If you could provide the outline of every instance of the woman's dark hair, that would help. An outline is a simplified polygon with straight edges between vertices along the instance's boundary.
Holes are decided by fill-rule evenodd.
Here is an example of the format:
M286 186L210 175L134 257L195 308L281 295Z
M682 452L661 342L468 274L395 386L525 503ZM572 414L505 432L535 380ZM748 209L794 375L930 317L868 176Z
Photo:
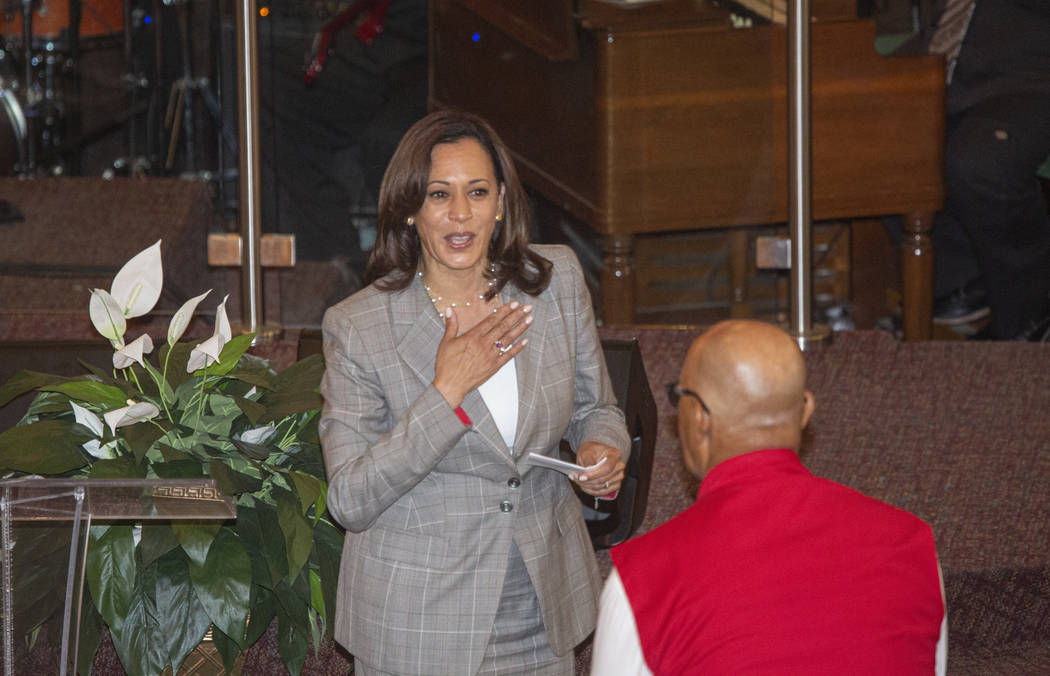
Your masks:
M503 220L497 222L489 246L488 257L494 268L494 284L486 296L493 297L510 280L528 295L536 296L549 286L552 263L528 248L531 225L531 210L508 150L491 126L478 116L463 111L444 109L432 113L415 123L405 134L394 153L382 180L378 205L377 238L366 268L365 283L376 282L377 287L385 291L402 290L409 285L418 268L421 246L415 227L407 224L407 220L421 209L427 193L433 147L469 138L475 139L488 154L494 166L497 180L504 189L505 210Z

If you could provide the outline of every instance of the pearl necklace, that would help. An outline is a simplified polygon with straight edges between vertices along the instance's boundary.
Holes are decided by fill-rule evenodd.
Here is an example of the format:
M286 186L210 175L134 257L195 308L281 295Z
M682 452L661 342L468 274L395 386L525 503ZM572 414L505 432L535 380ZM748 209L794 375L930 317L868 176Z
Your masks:
M417 276L422 284L427 295L437 310L437 304L444 300L442 296L434 296L430 286L424 281L422 271L418 270ZM484 301L487 291L495 286L495 279L490 279L487 284L486 292L479 294L475 300ZM455 308L458 304L456 302L446 301L447 307ZM462 302L463 307L470 307L474 299ZM490 273L494 272L494 265L490 264L489 269ZM444 319L444 313L439 311L439 315ZM495 313L498 307L491 310Z

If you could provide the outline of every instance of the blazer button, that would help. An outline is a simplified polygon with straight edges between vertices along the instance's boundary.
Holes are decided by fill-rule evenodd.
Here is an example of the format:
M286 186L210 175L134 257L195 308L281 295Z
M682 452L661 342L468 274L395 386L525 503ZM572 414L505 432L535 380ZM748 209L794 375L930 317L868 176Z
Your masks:
M522 482L517 477L513 477L508 480L507 485L511 488L519 488Z
M500 503L500 508L501 512L508 513L513 510L513 504L509 500L505 500Z

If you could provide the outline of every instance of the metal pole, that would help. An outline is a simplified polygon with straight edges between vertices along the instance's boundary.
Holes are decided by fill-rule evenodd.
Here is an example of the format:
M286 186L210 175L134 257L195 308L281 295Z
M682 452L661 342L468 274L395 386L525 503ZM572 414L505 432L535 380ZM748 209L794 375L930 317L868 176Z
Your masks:
M788 72L789 170L789 226L791 241L791 272L790 283L791 305L790 330L803 350L814 342L826 339L830 334L826 327L814 326L812 320L811 255L811 152L810 97L810 0L790 0L788 21Z
M14 632L13 611L13 602L12 551L14 546L11 529L11 490L8 486L3 488L3 495L0 499L0 561L2 561L2 609L4 676L14 676L14 661L13 636Z
M260 170L259 149L257 60L256 31L257 17L255 0L239 0L239 10L237 16L237 59L239 74L238 91L241 116L239 152L240 168L240 199L239 210L242 246L241 285L241 332L259 334L262 323L261 310L261 270L260 253L261 239L260 208L261 202L258 190Z

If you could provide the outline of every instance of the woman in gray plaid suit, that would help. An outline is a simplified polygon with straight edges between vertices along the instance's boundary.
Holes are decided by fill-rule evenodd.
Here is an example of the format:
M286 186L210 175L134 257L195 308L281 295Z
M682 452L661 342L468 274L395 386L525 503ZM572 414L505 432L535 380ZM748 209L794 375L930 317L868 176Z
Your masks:
M609 381L582 272L573 253L563 246L529 245L529 206L506 148L486 122L465 112L439 111L422 119L404 136L384 176L379 203L378 238L366 273L372 284L327 311L323 322L326 371L321 387L325 402L320 427L329 482L328 508L346 529L334 636L353 654L358 675L573 674L573 649L594 627L600 578L578 500L564 474L528 464L529 453L556 455L563 437L576 449L577 463L598 468L571 478L586 493L597 496L619 490L630 441Z

